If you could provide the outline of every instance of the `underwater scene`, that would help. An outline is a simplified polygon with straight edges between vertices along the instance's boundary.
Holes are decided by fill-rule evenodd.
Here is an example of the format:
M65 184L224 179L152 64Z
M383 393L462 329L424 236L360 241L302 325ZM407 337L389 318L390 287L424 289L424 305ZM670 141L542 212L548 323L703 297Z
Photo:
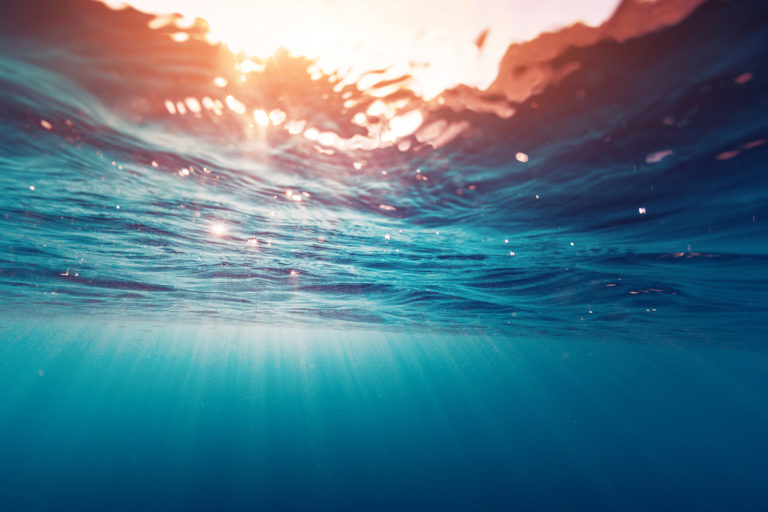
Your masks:
M4 0L0 4L0 510L387 510L768 510L768 4L761 0L562 0L412 1L291 0L279 3L228 1Z

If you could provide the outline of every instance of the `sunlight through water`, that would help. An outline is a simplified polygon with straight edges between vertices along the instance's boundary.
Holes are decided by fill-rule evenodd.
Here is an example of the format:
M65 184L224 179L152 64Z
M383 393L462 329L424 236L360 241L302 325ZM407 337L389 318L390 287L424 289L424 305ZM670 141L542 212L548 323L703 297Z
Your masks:
M437 1L323 0L293 0L282 2L253 2L238 0L215 2L180 0L102 0L108 5L119 8L129 5L157 16L151 23L152 28L174 25L183 30L201 22L207 29L206 40L226 43L231 50L264 59L284 48L294 55L317 59L317 68L326 74L339 73L350 83L358 82L371 70L386 69L379 81L409 75L408 86L423 98L430 99L446 89L462 84L486 88L496 76L499 62L510 43L530 39L541 33L580 21L595 26L609 17L619 0L590 0L582 3L558 0L526 1L481 0L474 2L457 2L450 5ZM488 35L478 44L479 38L485 31Z

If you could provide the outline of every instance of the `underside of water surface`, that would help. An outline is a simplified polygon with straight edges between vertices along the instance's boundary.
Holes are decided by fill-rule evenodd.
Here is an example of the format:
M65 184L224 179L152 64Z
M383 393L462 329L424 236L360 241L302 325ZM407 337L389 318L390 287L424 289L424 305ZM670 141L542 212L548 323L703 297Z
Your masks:
M437 81L446 62L461 66L465 54L448 44L428 62L377 68L333 67L327 58L282 47L270 55L253 55L215 38L217 24L85 0L5 0L0 12L0 510L86 509L315 510L727 510L765 508L768 417L768 166L768 6L761 0L624 0L601 24L574 24L507 47L491 80ZM470 55L482 59L497 38L496 27L473 40ZM477 0L481 10L500 2Z
M588 47L567 47L545 64L564 76L519 102L503 103L500 94L453 89L428 102L400 88L379 99L379 89L362 90L333 76L308 77L311 61L284 53L271 59L245 83L218 87L223 49L199 41L180 44L146 27L142 16L79 2L60 6L61 16L47 20L43 31L37 18L23 18L28 9L10 1L3 24L2 82L2 258L0 276L6 313L33 311L52 315L177 316L253 322L493 329L500 332L585 333L597 335L632 330L638 338L690 336L734 341L758 338L765 323L766 203L766 11L759 2L708 2L676 26L624 41L601 40Z

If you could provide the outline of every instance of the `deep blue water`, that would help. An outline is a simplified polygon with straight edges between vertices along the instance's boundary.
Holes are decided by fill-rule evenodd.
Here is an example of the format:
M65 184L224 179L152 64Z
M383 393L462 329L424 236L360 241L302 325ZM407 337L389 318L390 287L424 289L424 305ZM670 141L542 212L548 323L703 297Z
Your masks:
M164 103L224 94L211 82L232 59L220 48L196 42L180 45L146 27L146 18L132 11L109 11L93 3L71 0L56 3L7 1L0 12L0 509L402 510L657 509L767 509L768 404L767 304L768 264L768 10L760 0L708 1L681 24L620 43L611 40L567 50L549 64L556 70L577 63L578 69L517 105L511 118L424 102L402 91L403 100L426 111L425 125L464 127L460 135L442 146L411 135L408 149L331 151L282 130L249 126L233 114L170 115ZM306 61L283 54L237 96L251 108L280 109L347 138L356 133L345 99L371 104L363 91L333 89L333 76L309 81Z
M17 321L3 327L0 409L0 498L6 510L187 510L761 510L765 505L768 408L765 383L768 353L758 350L630 344L576 339L517 338L345 331L164 324L60 323L43 326Z

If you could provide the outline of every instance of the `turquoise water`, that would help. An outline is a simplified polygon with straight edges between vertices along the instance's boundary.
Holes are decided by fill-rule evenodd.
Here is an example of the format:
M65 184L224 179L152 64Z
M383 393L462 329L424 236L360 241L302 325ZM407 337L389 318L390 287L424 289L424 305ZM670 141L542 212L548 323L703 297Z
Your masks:
M417 130L398 146L341 148L273 126L259 127L209 100L231 92L249 108L280 113L348 141L365 139L365 129L351 120L373 103L372 96L329 75L311 81L309 61L281 52L245 84L221 90L213 81L235 59L222 48L198 41L179 44L147 26L148 16L79 0L56 2L8 0L0 9L0 510L760 510L768 507L765 461L768 456L768 307L768 181L765 164L768 147L768 10L759 0L708 1L678 25L624 41L602 40L582 48L566 48L542 69L575 69L517 104L479 91L445 93L445 103L427 102L404 89L385 99L420 110L431 135ZM489 114L487 105L514 110L512 117Z
M399 333L161 324L70 323L31 326L25 321L3 326L0 414L1 422L0 497L6 510L76 509L81 510L425 510L540 510L552 508L602 510L756 510L765 504L765 427L768 422L765 379L767 352L713 347L626 344L579 339L513 338Z

